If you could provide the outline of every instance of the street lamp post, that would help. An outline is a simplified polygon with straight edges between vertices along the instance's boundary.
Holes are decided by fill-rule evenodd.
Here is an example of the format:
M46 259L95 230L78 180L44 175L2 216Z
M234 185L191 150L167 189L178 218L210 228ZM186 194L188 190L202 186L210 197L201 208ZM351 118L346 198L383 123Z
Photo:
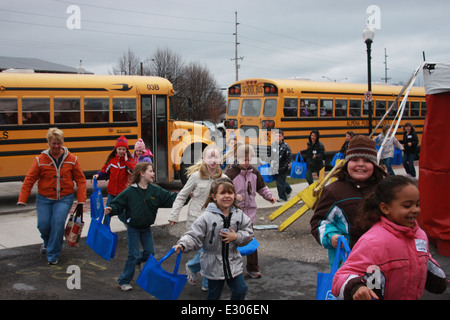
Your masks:
M371 45L373 41L374 36L374 32L372 28L371 27L367 25L365 29L363 31L363 37L366 44L367 52L367 60L368 82L368 92L371 93ZM372 104L373 103L372 99L368 102L368 110L369 116L368 114L369 128L369 135L372 134L372 109L373 111Z

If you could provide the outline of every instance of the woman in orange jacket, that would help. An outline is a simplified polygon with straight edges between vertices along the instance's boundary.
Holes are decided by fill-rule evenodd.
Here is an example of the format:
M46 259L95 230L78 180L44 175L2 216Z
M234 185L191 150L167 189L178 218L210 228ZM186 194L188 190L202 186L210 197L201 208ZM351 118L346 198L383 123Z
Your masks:
M36 158L26 176L22 186L17 205L26 205L32 189L36 181L38 181L38 191L36 200L37 218L37 226L43 240L43 244L41 247L41 254L47 254L47 259L49 264L56 264L61 250L64 233L64 228L66 219L74 200L74 181L76 182L77 188L77 210L82 211L82 207L86 199L86 180L76 156L70 153L66 147L63 147L64 135L60 129L56 128L50 128L47 133L47 140L49 149L45 150Z

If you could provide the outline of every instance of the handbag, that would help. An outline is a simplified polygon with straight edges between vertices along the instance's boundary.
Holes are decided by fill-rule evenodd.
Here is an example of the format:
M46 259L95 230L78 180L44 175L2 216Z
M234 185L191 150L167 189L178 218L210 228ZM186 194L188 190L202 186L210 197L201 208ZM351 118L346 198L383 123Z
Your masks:
M65 237L68 242L68 245L74 247L78 247L78 245L84 225L83 217L82 204L81 206L77 206L74 211L70 216L67 222L65 229Z
M176 251L173 247L165 256L158 261L155 258L153 254L150 255L144 267L138 277L136 282L142 289L161 300L177 300L187 281L187 275L182 274L178 274L178 271L181 259L181 251L177 256L176 262L173 273L167 271L162 268L161 264Z
M248 243L247 245L243 246L237 248L241 255L244 256L252 254L256 251L259 246L259 244L258 242L254 237L253 240Z
M272 168L269 163L265 162L261 162L263 163L258 167L258 170L263 178L265 183L269 183L275 180L275 179L272 172Z
M102 192L100 186L99 188L97 184L97 180L94 176L93 183L93 192L91 196L90 195L90 200L91 218L97 219L98 218L103 214L104 210L104 206Z
M316 300L338 300L331 292L333 279L339 267L341 257L344 263L345 262L350 252L350 248L344 236L339 236L338 239L335 258L331 267L331 273L317 273L317 283ZM344 246L341 249L341 244Z
M335 154L330 164L334 167L336 164L337 160L340 160L345 159L344 154L340 152L339 152Z
M103 258L109 261L110 259L115 257L115 253L117 244L118 235L112 232L110 226L110 220L109 216L104 218L107 224L102 223L104 216L104 207L101 189L99 193L97 192L91 195L91 202L94 197L95 203L95 213L92 212L92 201L91 204L91 220L88 233L86 240L86 244L95 252ZM97 186L95 178L94 180L94 191ZM98 217L94 216L99 213Z
M296 156L296 160L292 162L291 170L290 174L291 178L300 179L305 179L306 175L307 165L302 156L299 152ZM299 162L299 158L300 156L300 160Z

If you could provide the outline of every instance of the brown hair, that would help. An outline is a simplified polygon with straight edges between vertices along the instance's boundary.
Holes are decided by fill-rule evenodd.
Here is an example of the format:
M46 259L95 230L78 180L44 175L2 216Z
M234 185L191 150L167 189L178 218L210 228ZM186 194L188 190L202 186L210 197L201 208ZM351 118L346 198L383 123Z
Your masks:
M228 178L220 178L215 180L214 180L211 185L210 191L206 201L202 209L205 209L208 205L209 203L214 202L213 195L216 195L220 186L223 185L225 192L231 192L235 194L233 206L237 207L235 208L240 208L237 201L235 188L232 181Z
M153 164L145 161L139 163L135 166L131 177L130 184L138 183L140 181L141 177L141 173L143 173L147 170L148 166L151 166L154 172L154 168Z

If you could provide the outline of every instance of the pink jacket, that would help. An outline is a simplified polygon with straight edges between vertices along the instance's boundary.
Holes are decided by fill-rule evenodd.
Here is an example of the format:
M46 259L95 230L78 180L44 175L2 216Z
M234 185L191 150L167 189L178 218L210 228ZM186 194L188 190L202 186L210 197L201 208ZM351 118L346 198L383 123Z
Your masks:
M440 293L446 290L446 279L444 273L428 251L428 243L426 234L417 224L412 228L400 226L383 217L376 224L360 238L353 248L346 262L337 272L333 280L332 294L341 299L352 299L353 295L359 287L365 285L374 290L380 299L391 300L411 300L420 299L427 284L427 290L436 293ZM374 274L373 271L377 268L379 268Z
M248 170L242 169L237 165L233 165L226 170L225 174L232 180L236 190L236 193L241 195L243 199L239 204L243 212L250 218L252 223L254 223L257 210L257 205L255 199L257 193L261 195L265 199L269 201L273 198L273 196L270 190L266 185L261 175L257 169L250 166Z

